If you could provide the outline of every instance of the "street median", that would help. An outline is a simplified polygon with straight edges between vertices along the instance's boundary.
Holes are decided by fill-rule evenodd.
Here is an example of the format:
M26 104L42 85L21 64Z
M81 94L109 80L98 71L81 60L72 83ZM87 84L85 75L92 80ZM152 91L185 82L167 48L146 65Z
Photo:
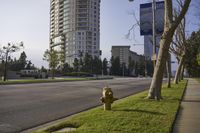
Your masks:
M100 80L113 79L113 77L86 77L82 78L67 78L51 79L32 79L16 80L0 81L0 85L4 85L19 84L26 84L41 83L46 83L61 82L66 82L79 81L83 81L96 80Z

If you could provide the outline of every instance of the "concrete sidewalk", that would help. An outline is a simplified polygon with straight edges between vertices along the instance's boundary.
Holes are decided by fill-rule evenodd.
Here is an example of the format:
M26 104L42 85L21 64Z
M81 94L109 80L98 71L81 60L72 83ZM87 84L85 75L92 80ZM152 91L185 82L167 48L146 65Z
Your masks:
M184 96L183 100L182 100L180 109L172 132L175 133L200 133L200 84L197 80L193 79L189 79L187 89Z

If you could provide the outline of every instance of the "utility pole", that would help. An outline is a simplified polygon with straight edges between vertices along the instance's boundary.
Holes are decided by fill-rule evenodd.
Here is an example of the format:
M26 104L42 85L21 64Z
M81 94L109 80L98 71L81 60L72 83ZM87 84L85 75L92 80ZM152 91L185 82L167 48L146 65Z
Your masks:
M155 70L157 56L156 53L156 0L153 0L152 5L153 20L152 28L153 36L153 59L152 57L153 60L154 68Z
M152 0L152 12L153 16L152 14L153 18L152 28L153 40L152 38L153 42L153 54L152 58L154 66L155 69L157 57L156 52L156 0ZM133 2L135 0L129 0L129 2Z
M3 81L6 81L7 79L7 68L8 58L8 54L9 52L7 48L5 55L6 53L5 57L6 55L5 59L4 72L4 77Z
M125 74L125 72L124 68L125 70L124 66L125 68L125 63L123 61L122 65L123 69L122 67L123 71L123 78Z

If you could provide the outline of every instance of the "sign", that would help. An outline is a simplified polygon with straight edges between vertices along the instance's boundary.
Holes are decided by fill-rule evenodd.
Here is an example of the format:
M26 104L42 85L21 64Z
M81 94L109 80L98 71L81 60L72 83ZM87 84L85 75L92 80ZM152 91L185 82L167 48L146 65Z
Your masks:
M147 3L145 4L141 4L140 7L140 34L143 35L151 35L153 34L152 29L153 18L152 7L152 3ZM156 18L156 34L160 34L159 35L163 33L164 29L164 1L159 1L161 2L156 2L156 14L155 12Z

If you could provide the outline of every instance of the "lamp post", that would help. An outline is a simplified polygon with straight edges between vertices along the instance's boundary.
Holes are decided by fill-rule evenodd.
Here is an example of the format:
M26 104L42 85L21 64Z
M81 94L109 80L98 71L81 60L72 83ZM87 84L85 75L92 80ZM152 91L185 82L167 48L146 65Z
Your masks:
M125 75L125 62L123 62L122 64L123 74L123 78Z
M153 21L152 25L152 29L153 43L153 54L152 59L154 64L154 68L155 68L157 56L156 53L156 0L152 0L152 7L153 19L152 23ZM133 2L135 0L129 0L129 2Z
M153 52L154 60L153 58L154 67L155 69L157 56L156 53L156 0L153 0L152 5L153 20L152 28L153 36Z

